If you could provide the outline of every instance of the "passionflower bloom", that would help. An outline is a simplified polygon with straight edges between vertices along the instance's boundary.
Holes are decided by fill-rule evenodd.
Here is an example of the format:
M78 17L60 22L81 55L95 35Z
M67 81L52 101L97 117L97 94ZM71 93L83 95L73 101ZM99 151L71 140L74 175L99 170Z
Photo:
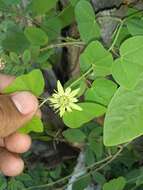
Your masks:
M77 93L78 95L79 89L73 90L69 87L64 90L63 86L61 84L59 80L57 83L57 90L55 90L55 91L49 99L50 105L55 111L59 113L60 117L64 117L63 116L66 111L68 112L72 112L73 110L77 110L82 111L82 108L76 104L78 101L78 99L76 97Z

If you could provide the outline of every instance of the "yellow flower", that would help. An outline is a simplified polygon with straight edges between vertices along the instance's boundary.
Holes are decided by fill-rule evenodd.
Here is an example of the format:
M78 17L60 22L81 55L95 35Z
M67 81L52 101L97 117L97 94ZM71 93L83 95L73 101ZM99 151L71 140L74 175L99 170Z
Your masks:
M57 92L55 89L55 94L54 92L50 98L49 97L50 105L50 106L54 108L54 111L55 109L57 113L58 111L61 118L67 110L67 112L72 112L73 109L76 110L82 111L82 108L76 104L78 101L78 99L76 97L77 93L78 95L79 89L74 90L72 91L70 87L69 87L64 90L64 89L61 84L59 80L57 83Z

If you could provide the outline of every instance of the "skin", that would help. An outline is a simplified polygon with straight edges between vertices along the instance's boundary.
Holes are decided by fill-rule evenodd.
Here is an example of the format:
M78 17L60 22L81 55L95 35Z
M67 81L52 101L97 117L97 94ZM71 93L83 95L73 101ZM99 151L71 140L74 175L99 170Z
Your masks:
M11 131L9 135L5 134L4 138L0 138L0 170L4 175L9 176L16 176L20 174L23 171L24 167L24 163L20 156L20 154L26 152L30 148L31 144L31 140L30 136L25 134L21 134L15 131L17 130L13 128L16 126L13 126ZM28 92L21 92L23 96L23 99L26 105L25 112L22 116L24 118L24 122L26 122L32 118L35 114L38 115L40 115L40 111L39 110L37 114L38 107L38 103L37 99L33 95ZM0 92L14 80L14 77L10 76L2 75L0 73ZM13 122L12 119L15 116L13 111L13 116L10 120L11 124ZM19 93L17 97L16 95L15 98L19 98ZM6 118L10 117L8 116L10 115L6 115ZM13 97L13 93L10 97L11 98ZM2 124L6 121L4 121L0 123ZM31 111L28 113L29 109ZM0 127L4 127L2 126L0 126ZM17 122L16 118L15 119ZM22 126L17 126L20 127Z

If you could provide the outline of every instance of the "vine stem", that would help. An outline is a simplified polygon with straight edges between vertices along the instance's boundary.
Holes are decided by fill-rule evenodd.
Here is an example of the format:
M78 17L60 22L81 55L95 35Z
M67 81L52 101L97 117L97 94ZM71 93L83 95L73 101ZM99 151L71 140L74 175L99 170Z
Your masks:
M101 15L103 16L98 16L97 19L103 19L101 18L106 19L110 19L114 21L121 22L122 22L122 19L118 17L114 17L116 16L112 17L111 15Z
M91 67L82 75L80 76L82 77L80 77L68 86L71 88L72 87L82 79L88 75L93 69L93 67Z
M119 37L121 31L124 24L124 21L122 20L120 25L118 29L113 42L108 50L108 51L112 51Z
M34 189L35 190L35 188L41 188L50 187L63 182L66 180L68 180L71 176L72 178L72 174L71 174L67 176L66 176L61 179L58 180L54 182L50 182L52 183L42 185L36 186L31 187L22 189L23 190L30 190ZM112 158L110 156L106 158L93 164L90 166L89 166L85 169L88 169L92 166L92 167L103 163L108 160L110 159L108 158Z
M50 97L47 98L44 100L43 101L39 106L40 109L44 104L48 102L49 98Z
M84 46L85 44L84 42L78 41L74 41L70 42L65 42L57 44L53 44L48 46L41 49L40 51L44 51L48 49L51 49L57 47L62 47L70 45L73 45L78 46L76 45ZM117 32L114 40L111 46L108 50L109 51L113 50L114 47L117 41L119 36L124 23L124 20L122 20L118 19L118 22L119 20L121 24L120 25L118 29L117 28ZM71 88L72 87L82 79L88 75L93 69L93 66L91 66L87 71L76 80L68 86ZM47 103L47 102L49 98L47 98L39 105L39 109L40 108L46 103Z
M52 44L43 48L40 49L40 51L44 51L50 49L61 47L68 46L83 46L86 44L84 42L80 41L72 41L70 42L65 42L56 44Z
M51 45L41 49L41 51L43 51L47 49L50 49L56 47L62 47L68 45L78 45L76 44L84 45L84 42L63 42L65 43L56 44L52 45L54 44ZM120 34L120 32L123 26L124 22L125 21L121 21L121 23L118 29L114 40L111 46L108 50L109 51L113 50L114 47L117 41ZM68 86L71 88L72 87L82 79L88 75L93 69L93 66L91 67L82 75L76 80ZM46 103L47 103L47 102L49 98L47 98L39 105L39 109L40 108Z
M87 170L91 170L84 175L78 178L76 181L81 179L86 176L90 174L92 174L93 171L98 171L102 169L116 159L120 154L123 150L125 146L129 145L127 144L128 145L120 146L119 149L116 154L112 155L109 156L104 159L93 164L85 168ZM36 186L31 187L22 189L23 190L30 190L34 189L35 190L37 188L43 188L50 187L63 182L66 180L68 180L71 176L72 178L72 174L69 175L64 177L63 178L51 183L42 185ZM95 169L94 168L94 167L99 165L102 164L103 162L104 164L99 167Z
M48 49L51 49L57 47L62 47L70 45L73 45L78 46L76 45L84 46L85 44L84 42L80 41L73 41L69 42L65 42L57 44L53 44L48 46L41 49L40 51L44 51ZM122 20L118 18L117 21L121 22L120 23L119 27L117 27L117 32L115 31L116 34L112 44L111 45L108 50L109 51L113 51L113 49L119 37L121 31L124 24L124 22L129 18L125 18ZM70 88L74 86L77 83L83 78L87 76L93 69L93 66L89 68L85 73L72 83L69 86ZM47 103L48 99L47 97L39 106L40 109L45 103Z

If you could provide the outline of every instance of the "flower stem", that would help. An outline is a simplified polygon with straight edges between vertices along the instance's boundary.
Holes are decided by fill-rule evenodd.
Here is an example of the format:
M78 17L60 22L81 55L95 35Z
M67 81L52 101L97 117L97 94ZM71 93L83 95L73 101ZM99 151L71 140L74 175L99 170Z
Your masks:
M71 88L72 87L82 79L88 75L93 69L93 67L90 67L87 71L76 80L68 86Z
M44 100L43 101L39 106L40 109L46 102L47 104L47 102L49 99L49 97Z

